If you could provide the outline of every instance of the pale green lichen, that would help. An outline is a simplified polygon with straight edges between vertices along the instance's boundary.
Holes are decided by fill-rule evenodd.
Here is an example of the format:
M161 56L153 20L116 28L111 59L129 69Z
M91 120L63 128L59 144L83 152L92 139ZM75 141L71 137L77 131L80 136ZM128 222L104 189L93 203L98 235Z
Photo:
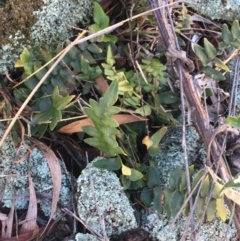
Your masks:
M107 235L119 234L127 230L137 228L137 223L134 214L134 210L133 210L116 174L110 171L104 170L99 169L92 166L91 162L83 171L77 180L78 184L78 211L79 217L85 221L89 225L99 233L103 234L101 223L99 218L99 214L97 208L98 207L100 214L104 218ZM90 179L92 180L94 192L91 188L91 184ZM96 204L94 198L94 194L96 199ZM97 157L94 161L99 159Z
M187 222L187 218L181 218L171 227L170 221L163 215L159 216L154 213L145 216L142 224L142 228L149 232L152 241L179 241L182 237L185 228L189 229L188 230L187 234L184 240L189 241L191 240L190 235L190 228L189 224L186 228ZM211 222L202 223L196 231L197 238L195 239L198 241L214 241L227 240L236 241L238 240L236 235L237 231L233 223L229 225L217 218L216 218ZM194 224L197 224L196 219Z
M86 234L78 233L77 235L76 233L75 240L76 241L98 241L101 240L96 237L90 234Z
M160 179L163 184L167 184L170 172L178 166L184 167L184 159L182 147L182 131L181 127L175 128L170 129L164 137L161 143L162 148L157 156L155 156L153 160L158 168L160 173ZM186 130L186 142L188 158L189 165L194 162L196 158L203 159L205 152L201 143L200 138L197 132L194 127L188 127Z
M12 68L19 55L25 47L48 44L53 47L72 36L72 30L70 26L75 26L80 23L85 24L89 22L89 18L92 14L93 4L93 0L38 0L32 1L28 4L28 0L24 1L18 0L12 0L14 1L7 0L6 3L0 6L0 21L5 24L0 25L0 75ZM16 17L15 19L15 12L17 12Z
M31 175L34 185L36 193L49 195L51 198L53 184L47 160L43 153L39 149L35 147L32 151L28 159L27 150L23 144L18 148L16 148L13 142L11 135L9 135L3 144L1 151L0 160L0 174L7 177L0 177L0 193L3 195L1 200L6 207L12 207L12 199L16 197L15 205L16 209L26 209L28 206L28 196L29 192L28 183L28 167L30 167L30 171ZM62 168L62 174L61 187L59 201L64 207L71 208L72 204L71 195L71 187L69 179L70 175L64 173L63 163L59 160L60 164ZM46 200L38 199L39 203L42 210L46 216L49 216L51 211L51 200ZM0 129L0 138L2 137L4 132L3 129L4 128L1 124ZM61 213L57 212L55 215L55 219ZM27 145L31 145L31 143L26 140ZM20 161L16 163L14 161Z
M240 4L240 0L192 0L188 2L189 6L191 7L200 13L212 19L227 20L228 20L232 21L236 19L240 19L240 10L239 12Z
M169 181L169 174L176 166L180 166L184 167L184 159L182 147L182 129L174 127L166 134L161 142L162 148L154 160L160 173L160 178L163 185L167 185ZM189 226L187 224L187 219L182 217L173 225L172 229L170 229L171 218L170 221L164 214L158 215L152 209L152 214L144 213L142 223L142 228L149 232L153 241L176 241L180 240L186 226L187 225L189 231L187 233L185 240L191 240L189 236L190 232ZM211 222L207 222L202 224L199 229L197 241L201 241L212 240L210 241L227 240L238 240L234 239L236 231L234 224L231 224L228 230L228 224L216 218ZM206 153L201 143L199 135L193 127L188 127L186 131L186 142L189 166L198 159L198 164L203 166ZM195 223L197 225L197 219Z

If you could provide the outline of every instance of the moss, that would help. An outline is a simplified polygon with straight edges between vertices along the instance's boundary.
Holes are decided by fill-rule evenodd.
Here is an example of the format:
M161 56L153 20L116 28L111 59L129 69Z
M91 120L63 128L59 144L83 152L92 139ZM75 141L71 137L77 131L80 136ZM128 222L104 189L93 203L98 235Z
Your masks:
M36 21L36 17L33 14L33 12L40 8L43 4L43 0L24 0L26 1L18 0L11 0L9 1L5 1L5 5L4 3L1 4L0 9L0 22L5 24L0 25L0 45L8 43L12 43L13 40L9 38L11 35L15 35L15 33L19 31L28 38L30 35L30 28L34 23Z
M18 58L24 47L33 47L39 45L49 45L49 47L55 48L57 44L62 44L63 41L72 36L72 30L70 26L78 25L80 23L83 25L89 22L89 18L92 14L93 6L93 0L24 0L26 1L18 0L7 0L0 3L0 22L5 24L0 25L0 75L12 68L14 63Z

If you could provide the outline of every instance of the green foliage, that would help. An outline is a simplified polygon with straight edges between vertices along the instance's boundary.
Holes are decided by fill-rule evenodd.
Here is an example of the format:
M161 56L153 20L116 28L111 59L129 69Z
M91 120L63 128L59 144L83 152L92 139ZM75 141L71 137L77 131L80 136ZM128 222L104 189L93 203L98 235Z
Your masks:
M135 169L131 168L128 167L123 164L121 158L118 156L117 158L101 159L94 162L93 166L97 167L97 168L109 170L114 171L112 170L116 171L120 169L121 167L122 175L126 180L123 181L123 185L125 183L124 187L127 189L131 182L135 182L143 178L143 174L139 171ZM126 181L127 180L129 181Z
M83 87L82 94L87 95L95 84L95 80L102 75L109 80L118 82L118 95L116 96L121 103L123 108L132 108L138 114L145 116L151 115L152 111L151 105L146 105L141 108L141 91L151 93L159 90L160 86L152 85L151 83L153 76L163 84L167 75L165 71L166 67L162 65L158 59L154 58L150 60L151 66L143 65L144 73L149 74L147 83L135 73L133 71L125 72L124 69L116 69L116 58L120 57L117 52L114 56L112 51L118 49L114 44L115 40L108 38L108 41L103 40L97 44L93 42L84 42L71 48L70 50L60 63L54 68L37 92L29 104L34 111L41 112L45 112L35 116L40 119L35 121L31 133L41 132L42 137L47 127L41 124L43 120L49 120L53 118L54 122L50 128L56 127L57 122L64 117L70 117L68 113L75 113L76 116L82 114L75 105L63 111L60 116L59 111L51 112L51 101L50 97L55 87L58 85L59 93L64 96L69 94L72 88L80 83ZM54 62L51 59L62 50L61 46L53 51L46 46L42 48L38 47L31 49L24 49L14 67L22 67L24 70L23 78L29 77L22 85L14 89L14 96L21 101L24 101L37 84L47 72ZM101 29L108 27L109 23L109 19L102 10L99 4L95 3L94 8L94 18L95 24ZM68 39L65 44L68 45L71 43ZM92 99L90 105L95 104ZM87 110L89 116L92 112ZM113 111L113 107L107 112ZM51 116L52 112L56 117ZM95 142L94 146L99 145ZM35 126L37 124L42 126Z
M96 2L94 2L94 21L95 23L93 25L89 26L89 30L94 31L92 32L97 32L108 27L109 27L109 18L104 12L100 5ZM95 40L99 42L114 42L114 44L117 40L117 37L113 35L109 35L105 34L96 39Z
M225 80L225 78L223 74L222 74L220 70L226 71L230 71L228 67L221 59L216 56L218 56L222 55L225 50L232 48L236 49L240 49L240 39L239 41L240 31L239 22L240 21L236 20L232 23L231 29L230 30L227 24L223 24L222 27L222 40L219 45L218 49L213 46L205 37L204 40L204 46L202 47L197 44L194 44L194 50L197 56L201 62L203 66L202 70L205 75L213 78L220 81ZM217 69L210 67L213 63L217 68Z
M33 123L37 123L40 124L43 122L49 121L51 120L50 126L50 130L53 130L56 126L59 121L61 121L62 117L62 115L61 111L65 109L66 107L71 101L74 97L74 95L65 95L64 97L59 94L59 90L57 86L56 86L53 91L51 101L50 107L40 113L33 116Z
M177 123L168 106L179 106L179 98L167 88L166 81L167 75L166 68L157 57L147 58L146 54L141 53L139 73L132 70L126 71L125 66L119 68L117 63L123 52L120 41L116 44L117 36L106 34L98 38L73 46L60 63L54 68L32 99L29 105L34 110L32 135L36 133L41 137L49 127L52 130L59 127L61 119L85 115L93 121L93 126L83 126L82 129L85 133L85 142L101 151L110 158L96 161L93 166L104 169L121 172L121 180L125 190L133 190L142 189L141 198L146 204L152 202L157 192L157 188L160 184L159 172L153 163L146 165L142 163L138 163L135 157L137 135L146 127L139 123L135 123L139 130L134 130L130 125L126 125L121 129L113 116L127 110L135 115L140 115L157 121L157 124L172 124ZM56 55L62 51L62 46L52 50L47 46L28 49L24 49L15 66L24 70L23 79L28 78L21 85L14 89L14 95L18 100L23 101L52 66ZM109 26L109 18L103 11L99 4L94 3L94 24L89 27L92 32L96 32ZM149 137L149 153L153 156L157 154L160 149L160 142L168 128L163 127ZM78 104L71 103L74 97L71 93L80 89L82 100L89 104L80 109ZM104 94L100 91L96 80L100 76L107 81L109 87ZM126 154L132 159L131 168L123 158ZM71 44L71 40L65 40L65 46ZM130 142L126 142L125 135ZM122 145L118 144L120 140Z
M211 184L210 176L207 174L203 180L201 188L199 192L200 185L200 181L204 176L204 171L200 170L196 173L193 166L189 166L189 171L191 183L191 189L194 189L196 186L196 189L193 194L193 201L197 203L194 211L196 216L200 219L202 215L204 208L206 208L206 217L208 221L212 221L217 215L225 222L227 215L227 211L224 205L224 201L223 196L220 195L221 191L217 182L214 187L213 193L208 206L206 207L207 202L209 195ZM155 193L154 202L155 209L159 212L163 211L170 217L174 217L178 212L187 198L188 198L187 185L186 172L182 171L181 167L178 167L172 171L170 175L169 184L168 188L163 191L159 191ZM183 215L186 216L189 214L189 203L184 208ZM158 201L163 199L162 195L164 195L164 200L163 204ZM198 191L199 195L197 197Z
M188 13L188 11L183 2L182 4L182 8L180 13L180 11L176 11L179 13L179 17L177 18L179 18L176 25L177 25L176 28L177 32L180 32L184 30L189 29L192 27L190 26L192 22L191 17Z
M81 129L89 135L93 137L83 140L88 144L94 147L110 156L115 156L119 154L125 154L123 150L119 147L117 142L115 138L116 136L120 136L120 132L116 129L119 125L111 116L120 112L121 109L113 106L118 98L118 81L113 81L104 96L100 98L100 102L98 103L94 100L90 99L91 108L84 107L84 111L87 115L93 122L95 126L85 126Z
M226 123L236 128L240 128L240 116L236 117L230 116L226 118Z

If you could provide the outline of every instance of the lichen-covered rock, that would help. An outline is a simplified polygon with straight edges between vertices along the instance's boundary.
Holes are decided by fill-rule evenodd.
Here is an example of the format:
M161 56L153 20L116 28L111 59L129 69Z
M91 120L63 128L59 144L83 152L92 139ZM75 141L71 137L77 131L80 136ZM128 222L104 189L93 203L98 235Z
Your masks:
M170 129L164 137L161 143L162 148L157 156L155 156L153 160L158 168L160 173L160 179L163 184L167 184L170 172L178 166L184 167L184 159L182 147L182 131L181 127L179 128L174 128ZM188 158L189 166L197 159L203 159L205 152L203 148L198 134L194 127L188 127L186 130L186 142Z
M137 227L137 223L134 215L134 211L131 206L127 197L126 196L118 178L116 174L110 171L100 169L93 167L91 162L82 172L77 181L78 183L78 211L79 217L98 232L103 234L102 228L97 207L99 210L100 214L105 221L105 225L106 231L109 236L113 234L119 234L127 230L132 229ZM91 188L91 184L90 179L92 180L94 191ZM96 161L101 157L99 157L93 160Z
M76 241L99 241L99 239L93 235L89 234L85 234L79 233L77 235L76 233L75 240Z
M188 221L187 218L180 218L170 229L170 223L163 215L159 216L155 213L145 216L142 224L142 228L149 232L152 239L152 241L179 241L181 238ZM201 224L198 230L196 241L213 241L226 240L237 241L236 233L237 231L235 227L233 221L230 226L226 223L217 218L215 218L212 222L208 222ZM185 241L191 240L190 235L190 228L188 224L188 229L189 231L184 239Z
M93 0L24 0L26 1L18 0L7 0L0 4L0 74L12 67L18 56L22 51L24 47L48 44L53 47L57 44L61 44L64 40L72 36L72 31L69 25L74 26L80 23L85 25L89 20L89 18L92 14Z
M240 10L239 12L240 4L240 0L192 0L188 2L190 7L191 7L200 13L212 19L215 19L228 20L232 21L236 19L240 19Z
M27 195L29 194L28 181L28 168L29 166L36 193L49 195L51 198L52 192L52 180L50 170L46 159L43 153L35 146L28 158L26 146L22 145L18 148L15 147L11 136L9 134L2 147L0 157L0 193L3 195L1 200L6 207L12 207L12 198L16 197L15 207L18 209L24 209L28 207L28 199ZM59 201L64 207L71 208L71 185L69 181L70 176L65 173L62 161L59 160L62 170L62 177ZM39 199L39 203L43 212L47 216L49 216L51 212L51 200L47 200ZM0 129L0 139L4 134L3 127L1 124ZM26 140L27 145L31 145L31 143ZM55 213L55 217L56 219L59 213Z
M163 185L168 185L170 172L178 166L184 167L184 161L182 147L182 129L174 127L165 135L161 143L162 148L159 153L154 159L155 162L161 175L160 178ZM158 215L153 211L151 214L145 213L142 219L142 228L149 232L153 241L179 241L187 224L187 218L181 217L170 230L170 225L171 219L168 219L164 214ZM213 241L224 240L230 240L234 241L236 230L233 222L228 229L228 224L216 218L211 222L207 222L201 225L198 234L197 241L202 241L209 240ZM189 166L197 159L200 166L204 164L204 158L206 157L206 153L202 145L198 134L193 127L188 127L186 131L186 142ZM189 236L190 232L190 228L184 240L191 240ZM197 219L195 223L197 225Z

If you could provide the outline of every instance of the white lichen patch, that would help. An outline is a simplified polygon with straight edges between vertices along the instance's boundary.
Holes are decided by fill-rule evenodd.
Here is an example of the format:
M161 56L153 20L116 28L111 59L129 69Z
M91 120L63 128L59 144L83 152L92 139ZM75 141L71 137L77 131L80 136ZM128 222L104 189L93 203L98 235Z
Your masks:
M88 234L78 233L77 235L76 233L75 240L76 241L98 241L100 240L96 237L90 234Z
M170 172L178 166L184 167L184 159L182 147L182 131L181 127L177 128L170 129L164 137L161 143L162 148L157 156L153 160L158 168L160 173L160 179L163 184L167 184L169 178ZM189 165L194 162L196 158L203 159L205 152L203 148L198 134L193 127L189 127L186 131L186 142L188 158Z
M15 205L16 209L26 209L28 206L29 195L28 180L28 168L30 168L30 172L34 185L36 193L45 195L49 197L49 199L38 199L42 211L43 211L46 216L49 216L51 211L51 205L52 187L53 187L51 175L48 165L47 160L42 152L36 147L34 147L28 159L27 151L28 152L24 145L16 148L13 142L11 135L9 135L3 144L0 156L0 175L6 175L7 177L0 177L0 193L3 194L1 202L2 201L5 207L11 207L13 198L16 199ZM59 160L62 170L62 177L60 195L60 199L59 201L64 207L71 208L71 187L69 179L70 175L66 174L64 171L63 163ZM4 134L3 127L1 124L0 129L0 139ZM31 146L31 142L26 140L26 143ZM56 219L59 213L55 213L55 217Z
M227 1L219 0L192 0L188 2L190 7L191 7L202 14L212 19L215 19L228 20L232 21L236 19L240 19L240 10L239 12L240 4L240 0L225 0Z
M164 215L159 216L156 214L151 214L145 216L143 221L142 228L149 232L152 241L178 241L181 239L185 229L187 228L186 237L182 240L191 241L190 234L190 227L187 223L187 218L180 218L172 227L170 221L167 220ZM201 224L196 230L196 241L215 241L226 240L237 241L236 232L237 232L233 222L229 225L216 217L212 222L206 222ZM195 225L198 223L195 219Z
M59 43L72 35L71 26L74 26L80 23L85 24L89 22L89 16L92 14L93 2L92 0L43 0L45 5L38 11L36 11L32 14L39 20L32 26L31 32L31 36L34 41L43 44L48 44Z
M103 234L102 228L99 216L98 209L101 216L104 218L107 235L119 234L127 230L132 229L137 227L137 223L134 215L134 211L131 206L127 197L126 196L118 178L116 174L110 171L104 170L99 169L92 166L91 162L83 171L77 180L78 184L78 211L79 217L85 221L89 225L93 227L99 233ZM91 182L93 183L94 191L91 188ZM100 158L96 158L94 161L98 160Z

